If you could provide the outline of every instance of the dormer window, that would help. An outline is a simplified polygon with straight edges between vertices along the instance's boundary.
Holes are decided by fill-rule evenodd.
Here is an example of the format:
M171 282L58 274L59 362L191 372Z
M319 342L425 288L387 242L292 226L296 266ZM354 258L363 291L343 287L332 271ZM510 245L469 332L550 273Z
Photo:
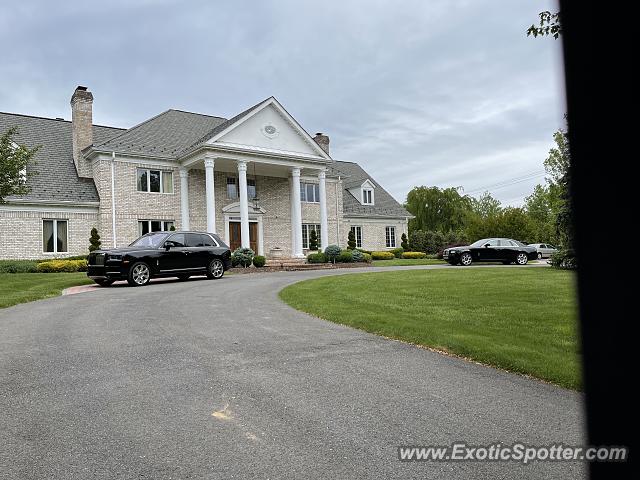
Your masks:
M373 190L370 188L363 188L362 191L362 204L365 205L372 205L374 204L373 195Z

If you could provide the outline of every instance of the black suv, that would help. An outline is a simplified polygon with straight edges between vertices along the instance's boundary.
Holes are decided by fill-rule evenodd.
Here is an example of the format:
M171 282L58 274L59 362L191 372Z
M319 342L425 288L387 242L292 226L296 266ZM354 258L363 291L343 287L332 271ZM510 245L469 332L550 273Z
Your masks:
M176 277L184 281L193 275L205 275L209 278L219 279L231 265L231 253L229 247L216 235L203 232L154 232L142 236L127 247L107 250L96 250L89 255L87 276L102 286L110 286L114 281L126 279L131 286L142 286L147 284L152 277Z

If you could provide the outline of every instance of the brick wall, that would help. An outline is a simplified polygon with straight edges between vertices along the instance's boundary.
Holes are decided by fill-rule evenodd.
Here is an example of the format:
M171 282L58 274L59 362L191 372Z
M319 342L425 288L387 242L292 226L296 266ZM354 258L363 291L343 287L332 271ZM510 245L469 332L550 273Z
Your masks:
M386 243L386 226L394 226L396 230L396 247L400 247L401 241L401 235L408 232L408 222L403 219L374 219L352 218L345 218L345 238L352 226L362 226L362 248L366 250L378 251L383 250L387 250Z

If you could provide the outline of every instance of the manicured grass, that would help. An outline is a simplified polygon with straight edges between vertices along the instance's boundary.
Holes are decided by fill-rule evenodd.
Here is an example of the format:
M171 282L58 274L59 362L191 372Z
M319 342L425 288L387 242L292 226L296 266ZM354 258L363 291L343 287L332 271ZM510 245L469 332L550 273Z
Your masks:
M0 309L20 303L23 303L59 295L66 288L73 286L94 283L82 272L76 273L30 273L0 274Z
M422 265L431 265L446 264L446 262L442 260L425 258L426 259L397 259L385 260L376 260L372 261L372 265L377 267L392 266L399 266Z
M322 318L393 338L438 349L512 371L531 375L571 389L581 389L580 353L577 332L577 308L573 273L549 268L454 268L438 270L416 270L334 276L301 282L290 286L280 292L280 297L291 306Z

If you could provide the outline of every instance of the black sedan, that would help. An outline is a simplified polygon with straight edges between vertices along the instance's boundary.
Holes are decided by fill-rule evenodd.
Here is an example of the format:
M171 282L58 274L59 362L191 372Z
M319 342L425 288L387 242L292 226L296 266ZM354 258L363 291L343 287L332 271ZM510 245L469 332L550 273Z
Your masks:
M443 253L443 258L451 264L468 266L475 262L501 262L505 264L509 264L514 262L519 265L525 265L529 260L533 260L537 258L537 251L535 247L528 246L523 243L516 240L505 238L490 238L479 240L468 246L456 247L445 249Z
M89 255L87 275L101 286L108 286L117 280L127 280L130 286L144 286L154 277L177 277L183 281L194 275L204 275L212 279L219 279L231 265L231 253L229 248L217 235L201 232L154 232L142 236L127 247L107 250L96 250Z

